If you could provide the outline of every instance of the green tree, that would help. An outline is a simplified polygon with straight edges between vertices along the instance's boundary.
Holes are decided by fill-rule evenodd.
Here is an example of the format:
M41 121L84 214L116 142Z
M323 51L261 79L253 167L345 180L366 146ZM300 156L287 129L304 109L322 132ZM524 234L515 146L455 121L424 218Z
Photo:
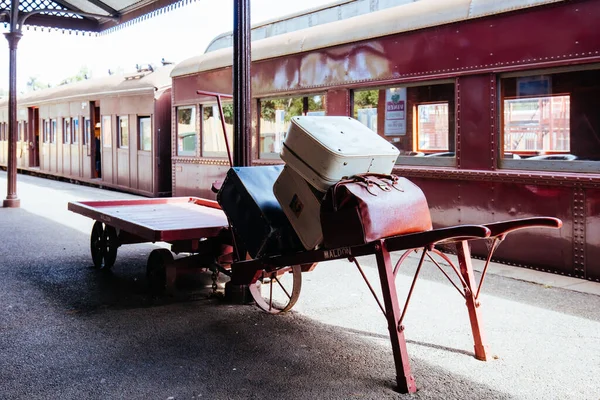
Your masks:
M261 115L262 119L273 122L275 121L275 110L285 110L285 122L289 122L293 116L302 115L303 113L303 103L302 98L286 98L284 99L269 99L261 101Z
M365 90L361 91L354 91L354 112L355 118L358 114L358 109L367 108L376 108L378 103L379 95L379 90Z
M36 76L31 76L28 80L26 85L27 89L26 91L32 91L45 89L51 86L39 80L40 79Z
M74 75L63 80L61 82L59 85L63 85L71 83L88 79L91 75L88 67L86 66L82 66L78 72Z

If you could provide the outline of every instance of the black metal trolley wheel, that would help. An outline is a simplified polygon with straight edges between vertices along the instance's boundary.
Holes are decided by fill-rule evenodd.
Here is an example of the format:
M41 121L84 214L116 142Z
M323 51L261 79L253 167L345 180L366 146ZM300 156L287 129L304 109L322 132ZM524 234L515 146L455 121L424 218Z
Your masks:
M116 260L119 243L118 236L115 228L96 220L92 228L90 243L92 260L96 269L109 270L114 264Z
M150 292L156 294L160 294L164 293L168 285L168 276L167 265L173 262L174 258L172 252L166 249L155 249L150 254L147 263L147 267L146 271Z
M250 292L258 307L267 312L272 314L276 314L288 311L294 306L299 297L302 283L302 270L300 265L296 265L291 267L287 267L268 272L264 270L257 281L249 286Z

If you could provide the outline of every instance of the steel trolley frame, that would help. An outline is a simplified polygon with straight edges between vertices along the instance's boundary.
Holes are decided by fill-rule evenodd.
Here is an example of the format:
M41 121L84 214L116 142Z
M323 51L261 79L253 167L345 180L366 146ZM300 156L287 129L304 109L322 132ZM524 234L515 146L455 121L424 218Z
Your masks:
M484 334L481 324L479 294L493 253L500 243L510 232L521 229L536 227L558 228L563 224L558 218L538 217L479 225L464 225L386 238L358 246L308 251L300 253L233 262L232 267L231 282L238 285L249 284L252 289L257 281L265 279L276 280L282 271L287 272L291 265L293 274L298 275L300 271L309 271L319 262L347 258L356 264L387 320L395 364L398 391L405 393L412 393L416 391L416 385L410 369L409 358L405 341L403 320L425 258L429 258L451 282L466 301L474 342L474 352L477 359L484 361L489 357ZM412 251L421 249L422 253L409 292L402 308L398 300L395 279L401 265ZM475 278L471 261L469 240L486 239L491 240L490 250L479 283ZM356 258L356 257L375 254L383 296L383 304L379 300ZM436 253L451 267L462 285L462 290L430 255ZM450 244L455 247L458 260L458 267L443 253L435 248L435 244ZM405 251L394 267L391 261L390 252ZM300 289L295 286L293 292L288 294L291 305L295 304ZM270 312L270 304L259 304L260 296L257 305Z
M481 324L479 295L493 253L506 235L513 231L528 228L560 228L562 223L560 219L547 217L519 219L481 225L463 225L385 238L358 246L313 250L284 255L276 255L255 259L245 259L239 255L225 215L215 201L191 197L181 198L106 201L72 202L68 205L69 210L94 219L90 243L94 265L98 268L109 268L114 264L118 247L124 244L162 241L170 243L172 252L190 252L191 256L175 260L168 249L153 249L148 260L147 274L154 288L172 289L178 269L206 267L224 272L231 277L229 284L233 287L249 285L252 296L260 308L270 313L278 313L290 310L299 297L301 289L301 274L312 270L320 262L347 258L356 265L387 320L395 364L398 391L409 394L416 391L415 381L411 373L404 333L403 321L418 277L426 257L436 265L466 301L474 342L474 352L476 359L487 361L488 353L484 334ZM411 252L419 250L423 252L402 308L396 290L395 278L402 264ZM478 283L475 278L472 265L469 240L490 240L491 244L485 266ZM355 257L375 254L384 302L382 304ZM269 282L271 290L289 272L293 280L292 290L284 291L287 297L285 304L275 306L270 297L263 298L260 285ZM458 266L434 246L443 244L454 246L458 260ZM438 255L453 271L462 286L461 289L431 255ZM396 265L392 265L390 252L404 251Z

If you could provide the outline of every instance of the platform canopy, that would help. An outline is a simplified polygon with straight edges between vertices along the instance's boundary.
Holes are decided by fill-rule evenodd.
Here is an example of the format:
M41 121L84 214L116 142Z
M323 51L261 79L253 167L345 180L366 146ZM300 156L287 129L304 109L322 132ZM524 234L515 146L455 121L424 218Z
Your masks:
M99 34L106 33L176 8L197 1L195 0L19 0L18 5L19 13L22 17L27 15L21 28L26 29L52 28ZM0 0L0 21L10 25L11 6L16 0Z

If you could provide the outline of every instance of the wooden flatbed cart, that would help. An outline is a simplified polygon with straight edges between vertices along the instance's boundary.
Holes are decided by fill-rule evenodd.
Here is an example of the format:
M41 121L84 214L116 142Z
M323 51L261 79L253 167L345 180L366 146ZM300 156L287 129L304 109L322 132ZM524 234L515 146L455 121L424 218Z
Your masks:
M177 269L205 267L216 269L220 266L218 256L231 252L231 246L226 244L228 235L228 221L216 201L192 197L171 198L74 202L68 204L69 210L96 220L91 231L90 245L92 258L95 267L99 269L110 269L115 263L118 249L121 245L128 244L152 242L165 242L171 244L171 251L164 248L153 250L148 258L147 273L152 291L173 290ZM192 256L174 260L173 253L191 253Z
M485 361L489 357L480 318L481 309L479 299L481 288L493 253L502 240L512 231L528 228L558 228L563 224L559 219L547 217L529 218L479 225L465 225L385 238L357 246L315 250L283 255L272 255L257 259L248 259L237 254L226 216L216 202L197 197L109 201L69 202L69 210L95 219L91 235L91 253L96 268L109 268L114 264L118 247L122 244L163 241L171 244L171 250L176 253L187 252L190 256L175 260L168 249L154 249L149 256L147 270L149 279L159 286L172 287L177 269L183 267L206 267L225 272L231 279L228 283L230 288L249 286L252 296L260 308L270 313L284 312L292 308L300 294L302 273L312 270L319 262L349 258L356 265L378 303L387 320L396 368L398 391L405 393L416 392L416 385L411 372L402 323L418 277L425 260L430 259L449 280L466 301L474 342L474 354L477 359ZM406 299L401 308L397 295L395 279L401 265L413 251L421 251L421 257ZM479 281L476 281L472 267L469 240L490 240L489 253ZM379 300L355 257L375 254L384 303ZM455 247L458 265L434 246L440 244L449 245ZM392 265L390 252L404 251L396 265ZM452 270L450 275L440 266L439 259Z

